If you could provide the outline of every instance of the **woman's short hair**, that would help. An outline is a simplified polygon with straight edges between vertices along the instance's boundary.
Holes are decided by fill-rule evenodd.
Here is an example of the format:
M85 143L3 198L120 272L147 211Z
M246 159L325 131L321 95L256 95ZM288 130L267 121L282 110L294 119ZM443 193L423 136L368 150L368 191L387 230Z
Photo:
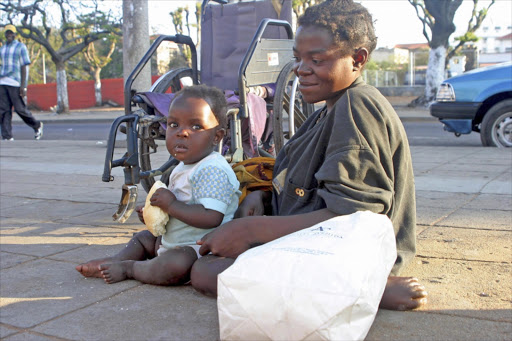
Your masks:
M366 48L370 54L375 49L377 42L377 38L375 34L372 17L366 8L360 4L356 3L352 0L327 0L315 6L308 7L305 12L298 20L298 26L316 26L325 28L331 33L336 45L344 45L354 50L361 47Z

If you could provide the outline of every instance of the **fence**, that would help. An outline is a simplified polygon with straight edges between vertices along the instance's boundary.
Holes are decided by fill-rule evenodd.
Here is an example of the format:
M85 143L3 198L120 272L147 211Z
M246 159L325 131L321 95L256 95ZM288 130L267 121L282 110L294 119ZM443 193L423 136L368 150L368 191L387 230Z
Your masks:
M67 83L69 104L69 109L82 109L96 107L94 81L89 80L87 81L73 81ZM27 99L29 107L37 110L48 111L57 104L57 98L56 83L50 83L46 84L29 84L27 92ZM110 102L122 106L124 102L124 81L121 77L116 79L103 79L101 91L103 102ZM152 76L152 83L156 82L159 76Z
M408 70L400 72L394 71L370 70L363 70L363 78L366 83L372 85L376 87L381 87L412 86L425 85L425 80L426 70L422 69L415 69L413 75L412 79Z

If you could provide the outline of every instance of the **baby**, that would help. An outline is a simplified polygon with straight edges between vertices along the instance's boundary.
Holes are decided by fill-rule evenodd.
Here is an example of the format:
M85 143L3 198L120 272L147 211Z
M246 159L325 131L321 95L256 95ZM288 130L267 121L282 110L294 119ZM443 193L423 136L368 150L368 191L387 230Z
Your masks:
M128 279L135 279L143 283L159 285L179 285L189 281L191 268L199 258L197 241L216 227L232 219L237 207L240 194L238 181L228 162L215 150L225 135L227 105L223 92L213 87L201 85L184 88L178 92L170 106L166 132L166 146L171 156L180 161L170 175L168 189L160 188L150 197L150 204L160 208L170 216L165 234L157 237L147 230L137 233L116 256L93 260L79 265L75 268L86 277L101 277L108 283L113 283ZM137 208L139 219L144 222L142 206Z

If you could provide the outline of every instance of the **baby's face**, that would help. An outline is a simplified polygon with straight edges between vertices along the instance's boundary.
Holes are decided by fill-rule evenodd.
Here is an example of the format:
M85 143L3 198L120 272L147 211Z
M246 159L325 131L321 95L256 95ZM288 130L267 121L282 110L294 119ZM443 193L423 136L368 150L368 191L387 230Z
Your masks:
M185 98L179 97L172 102L167 120L166 141L166 146L170 154L176 159L186 164L192 164L199 161L211 153L222 137L222 130L219 128L219 124L210 107L206 101L200 98L189 97Z

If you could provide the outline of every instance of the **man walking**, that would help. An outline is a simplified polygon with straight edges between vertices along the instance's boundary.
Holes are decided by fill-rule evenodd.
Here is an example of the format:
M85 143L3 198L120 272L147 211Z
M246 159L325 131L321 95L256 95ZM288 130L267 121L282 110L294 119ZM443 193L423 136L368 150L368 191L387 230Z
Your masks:
M12 107L16 111L23 121L35 131L35 139L38 140L43 136L43 123L36 120L28 109L24 100L27 91L28 65L31 64L26 46L15 38L17 31L15 26L10 24L5 26L5 33L6 43L0 49L0 56L2 63L0 71L0 114L1 134L3 140L14 140L12 134Z

